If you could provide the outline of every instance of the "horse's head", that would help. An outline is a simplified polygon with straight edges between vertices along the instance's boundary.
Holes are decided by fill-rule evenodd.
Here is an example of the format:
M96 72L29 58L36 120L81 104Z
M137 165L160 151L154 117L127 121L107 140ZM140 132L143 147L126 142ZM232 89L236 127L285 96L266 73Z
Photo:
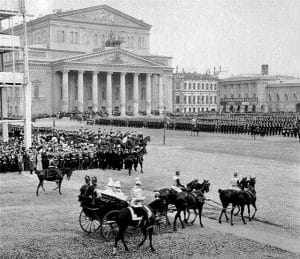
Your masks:
M239 182L239 186L243 191L246 187L247 189L249 185L248 179L247 181L247 177L243 177Z
M62 172L63 175L67 175L67 180L70 180L70 178L73 172L72 171L70 168L64 168L63 167Z
M210 185L209 180L204 180L202 184L201 183L202 186L200 190L204 193L207 192L209 192Z
M146 136L143 141L146 145L148 143L146 142L151 142L151 140L150 136Z
M256 183L256 177L250 177L249 184L249 188L250 186L254 188Z
M200 182L199 184L198 179L196 179L187 184L187 188L186 188L188 192L192 191L194 189L199 189L200 187Z

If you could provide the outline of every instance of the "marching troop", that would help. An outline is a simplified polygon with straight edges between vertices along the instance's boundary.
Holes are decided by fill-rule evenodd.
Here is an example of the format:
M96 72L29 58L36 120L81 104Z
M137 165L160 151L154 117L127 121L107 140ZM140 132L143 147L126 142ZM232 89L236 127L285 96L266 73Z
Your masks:
M25 150L22 145L22 137L12 137L8 143L0 143L0 172L30 171L31 173L35 170L44 170L52 167L77 169L81 170L99 168L104 169L122 170L125 158L132 154L137 154L142 150L146 153L146 147L143 141L143 133L132 131L123 133L119 131L93 131L80 129L79 131L51 130L46 129L45 131L40 131L33 135L33 142L32 146L29 150Z

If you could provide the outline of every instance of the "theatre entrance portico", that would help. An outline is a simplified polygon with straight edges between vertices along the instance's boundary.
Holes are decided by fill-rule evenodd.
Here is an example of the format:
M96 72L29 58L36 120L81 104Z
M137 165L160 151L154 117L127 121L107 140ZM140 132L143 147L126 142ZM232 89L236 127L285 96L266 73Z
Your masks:
M96 112L104 110L111 116L114 110L120 111L121 116L125 116L127 112L131 112L136 116L140 111L144 111L149 115L153 109L158 109L161 114L164 109L165 105L164 93L168 91L167 87L173 87L164 84L165 76L172 76L172 68L166 67L162 65L141 57L117 47L97 52L64 59L56 61L53 65L54 77L53 91L55 103L53 105L56 113L57 111L70 112L76 110L82 112L90 110ZM153 104L157 104L155 108Z

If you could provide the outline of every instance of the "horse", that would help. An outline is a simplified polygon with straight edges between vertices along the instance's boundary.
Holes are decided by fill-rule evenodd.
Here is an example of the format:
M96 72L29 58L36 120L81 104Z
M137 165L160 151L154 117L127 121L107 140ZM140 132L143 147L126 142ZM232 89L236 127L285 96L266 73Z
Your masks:
M128 170L129 177L131 174L131 173L133 165L137 164L138 163L137 158L135 155L131 154L130 154L124 159L124 163L125 169L129 169Z
M62 195L61 190L61 186L63 179L64 175L67 175L67 178L69 181L72 174L72 170L68 168L64 168L60 169L56 168L52 168L54 169L36 170L35 173L36 173L38 178L39 178L39 183L37 187L36 195L38 196L38 192L40 187L40 185L45 192L43 185L44 180L49 181L55 181L57 184L58 185L56 189L58 188L59 190L60 195Z
M186 191L178 192L171 188L166 188L158 190L160 198L166 200L166 203L175 205L177 213L175 214L173 226L173 230L176 231L176 222L178 217L181 224L182 228L185 228L184 224L181 218L181 212L188 212L189 215L187 219L185 216L184 220L187 224L190 214L188 209L193 209L195 213L195 217L191 223L192 225L199 214L200 225L203 227L202 221L201 220L202 210L205 198L204 196L204 192L208 192L209 190L210 183L208 183L208 180L204 180L202 184L198 183L198 180L195 180L187 185ZM168 216L167 221L169 224ZM198 211L200 213L197 213L197 209Z
M223 190L219 189L219 194L221 202L223 207L221 213L219 217L219 223L222 223L221 219L223 214L225 214L226 220L229 220L226 213L226 210L229 204L232 204L231 215L231 225L233 225L233 223L232 218L235 207L239 206L241 209L241 217L244 224L246 224L243 214L245 205L247 205L248 213L249 217L249 221L254 218L255 215L257 210L255 202L256 202L256 195L255 188L256 178L254 178L250 177L250 179L245 185L245 189L240 191L231 189ZM250 216L250 205L254 206L255 211L251 218Z
M149 233L149 237L150 247L152 251L155 251L152 244L153 227L156 223L155 216L156 218L156 213L163 213L167 209L165 201L162 199L156 199L146 206L149 210L148 214L143 208L125 208L119 211L118 215L116 219L116 222L118 226L118 232L116 236L113 251L113 255L116 255L118 243L121 239L126 251L129 251L126 243L124 238L124 234L129 225L137 228L141 228L143 235L143 240L139 243L138 247L142 246L145 242L147 238L147 232ZM141 218L137 220L132 220L132 215L130 209L134 209L136 214Z

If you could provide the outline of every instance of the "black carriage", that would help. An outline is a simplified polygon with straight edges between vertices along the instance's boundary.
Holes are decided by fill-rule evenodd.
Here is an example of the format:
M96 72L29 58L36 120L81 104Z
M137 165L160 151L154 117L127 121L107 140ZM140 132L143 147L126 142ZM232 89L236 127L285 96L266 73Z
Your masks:
M116 218L120 210L129 206L127 202L119 199L115 197L104 194L102 194L100 198L93 198L80 195L79 200L81 204L82 209L80 213L79 220L80 227L87 233L92 233L100 230L102 237L106 240L111 240L115 235L118 228L116 222Z

